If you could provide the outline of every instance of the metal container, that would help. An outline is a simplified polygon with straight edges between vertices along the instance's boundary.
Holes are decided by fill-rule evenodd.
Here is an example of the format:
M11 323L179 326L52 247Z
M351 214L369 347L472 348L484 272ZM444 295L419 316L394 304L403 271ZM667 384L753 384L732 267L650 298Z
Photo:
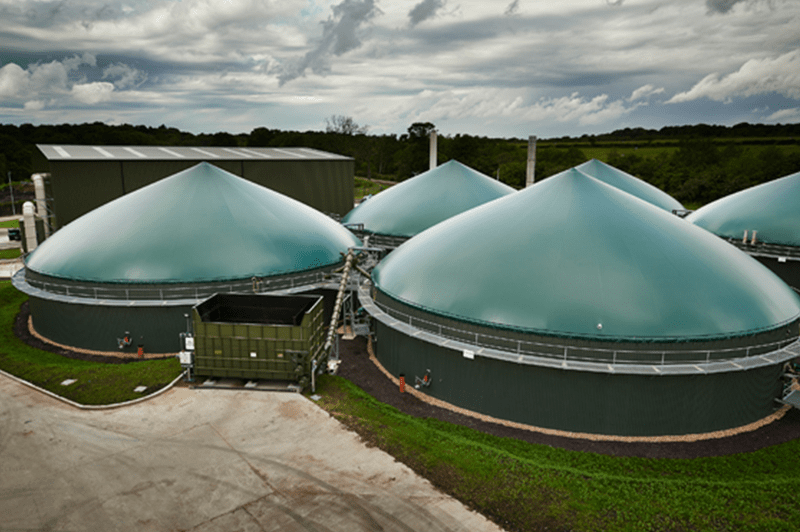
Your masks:
M327 365L327 353L323 348L325 337L324 308L321 296L277 296L242 294L217 294L192 308L192 317L195 342L194 373L199 376L292 381L304 386L310 382L314 371Z

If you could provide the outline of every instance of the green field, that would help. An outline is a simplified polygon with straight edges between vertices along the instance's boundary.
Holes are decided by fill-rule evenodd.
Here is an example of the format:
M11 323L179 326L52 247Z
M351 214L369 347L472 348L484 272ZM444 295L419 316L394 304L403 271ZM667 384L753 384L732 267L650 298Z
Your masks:
M9 281L1 281L0 286L0 369L26 380L52 392L82 404L91 405L113 404L138 398L158 390L176 378L181 372L179 361L175 358L160 360L145 360L122 364L110 364L77 360L32 348L17 338L13 331L13 323L21 304L27 299L26 295L16 290ZM66 379L77 379L76 383L69 386L60 385ZM147 386L146 390L140 393L133 390L139 386Z
M0 228L15 228L19 227L19 223L17 219L14 219L10 220L0 221Z

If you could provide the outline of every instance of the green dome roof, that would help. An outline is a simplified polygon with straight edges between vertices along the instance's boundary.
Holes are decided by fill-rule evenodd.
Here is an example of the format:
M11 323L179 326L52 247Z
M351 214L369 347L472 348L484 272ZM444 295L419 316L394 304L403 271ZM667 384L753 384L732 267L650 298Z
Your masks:
M683 205L672 197L659 189L642 180L614 167L595 159L579 165L575 168L607 184L615 187L670 212L674 210L683 210Z
M565 336L604 340L685 340L735 336L772 329L800 316L800 299L779 278L749 256L711 234L671 214L572 168L522 191L456 216L414 237L390 253L373 272L373 281L380 291L409 305L459 320L553 336Z
M512 193L515 189L470 168L454 160L453 160L391 187L361 203L343 218L342 223L362 223L366 231L378 234L405 237L411 237L440 222L482 204Z
M68 224L42 243L28 258L26 267L34 272L61 278L102 282L195 282L237 279L297 272L338 263L348 247L360 245L359 240L335 221L304 204L206 163L200 164L123 196L92 211Z
M706 205L689 215L687 220L719 236L733 238L742 238L745 230L752 236L752 231L757 230L757 240L769 243L793 246L800 246L800 172L737 192Z

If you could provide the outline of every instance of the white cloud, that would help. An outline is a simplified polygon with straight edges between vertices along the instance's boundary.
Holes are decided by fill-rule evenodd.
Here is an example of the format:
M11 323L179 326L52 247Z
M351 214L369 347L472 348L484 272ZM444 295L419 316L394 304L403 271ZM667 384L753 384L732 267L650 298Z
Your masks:
M113 64L104 69L102 79L110 79L114 80L114 86L119 89L125 89L137 87L146 81L147 77L146 73L122 63L117 64Z
M795 108L783 109L775 112L768 116L767 119L768 121L781 123L793 123L800 122L800 106Z
M550 118L563 122L576 122L581 125L596 125L616 119L630 112L636 106L627 108L622 100L609 101L608 95L604 94L588 99L582 97L576 92L567 97L544 99L537 102L527 114L538 120Z
M38 100L32 100L24 103L24 110L29 111L39 111L45 108L45 102Z
M584 126L608 124L637 108L640 104L627 106L624 100L612 100L605 93L588 99L576 92L568 96L552 98L542 98L531 102L528 91L520 89L472 89L439 91L425 90L413 96L396 99L394 103L379 111L375 110L368 121L381 123L403 115L407 122L429 121L438 125L449 122L482 124L480 128L485 129L488 125L501 124L518 129L539 124L551 124L555 122Z
M26 70L14 63L9 63L0 68L0 95L11 100L30 100L31 96L48 95L62 95L68 93L70 89L70 74L83 65L95 66L95 56L85 53L83 56L75 56L67 58L62 61L53 61L43 64L39 63L31 64Z
M747 97L760 94L777 93L793 99L800 99L800 50L795 50L774 58L752 59L743 64L739 70L723 77L718 73L709 74L688 91L677 94L666 103L677 103L706 98L716 101L729 102L734 97Z
M106 82L94 82L83 84L77 84L72 87L71 93L74 98L80 102L85 104L92 105L109 100L114 89L114 84Z
M28 87L30 74L14 63L9 63L0 68L0 97L12 98L24 93Z
M97 120L99 105L107 116L126 123L162 123L199 130L236 128L246 130L266 124L284 128L322 128L325 115L347 114L377 132L403 132L413 120L434 121L443 131L510 134L534 130L559 136L643 124L653 127L682 120L727 122L774 113L778 94L799 98L797 29L800 25L800 2L793 0L577 0L561 2L450 0L418 0L391 3L385 0L133 0L115 4L91 0L0 0L0 50L17 50L32 63L4 53L0 68L0 121ZM766 109L743 115L742 107L715 104L750 94L746 107ZM705 105L662 105L672 95L672 104L706 98ZM774 120L794 120L789 110L777 111ZM704 109L713 108L722 114L703 116Z
M635 101L641 99L645 99L653 95L658 94L664 93L665 91L664 87L659 88L655 88L652 84L647 84L633 91L631 95L628 99L628 101Z

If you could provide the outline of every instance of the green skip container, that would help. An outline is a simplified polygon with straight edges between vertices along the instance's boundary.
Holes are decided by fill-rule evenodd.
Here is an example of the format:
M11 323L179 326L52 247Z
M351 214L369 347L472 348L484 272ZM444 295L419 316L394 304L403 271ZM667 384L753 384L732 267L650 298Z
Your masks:
M324 349L325 328L322 297L305 295L279 296L248 294L217 294L193 307L192 316L195 342L194 373L198 376L260 380L292 381L304 387L311 381L313 369L326 367L328 354Z

